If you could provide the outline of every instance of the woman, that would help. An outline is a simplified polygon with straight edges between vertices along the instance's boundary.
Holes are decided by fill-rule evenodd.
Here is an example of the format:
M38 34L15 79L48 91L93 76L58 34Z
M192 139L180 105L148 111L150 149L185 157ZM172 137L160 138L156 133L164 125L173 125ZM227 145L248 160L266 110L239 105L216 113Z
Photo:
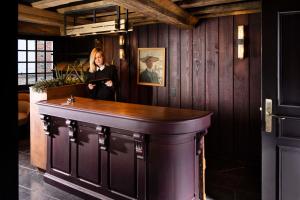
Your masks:
M99 48L95 48L91 51L90 58L90 66L89 71L87 75L88 91L89 96L92 98L102 100L116 100L115 97L115 93L117 85L117 71L115 66L106 64L105 63L104 53Z

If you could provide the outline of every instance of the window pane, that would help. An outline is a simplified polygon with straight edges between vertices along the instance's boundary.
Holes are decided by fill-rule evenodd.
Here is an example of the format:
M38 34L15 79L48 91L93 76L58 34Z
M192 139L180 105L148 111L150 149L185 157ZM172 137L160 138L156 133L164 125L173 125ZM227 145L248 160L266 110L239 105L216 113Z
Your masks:
M53 62L53 52L46 52L46 62Z
M37 50L44 50L44 41L38 40L37 43Z
M45 71L45 67L44 63L37 63L37 73L44 73Z
M29 85L34 84L36 83L35 78L35 74L28 74L28 83Z
M47 73L46 75L46 79L49 80L53 79L53 73Z
M35 63L28 63L28 73L35 73Z
M43 80L45 80L44 75L45 74L37 74L37 77L38 81Z
M18 73L26 73L26 63L18 63Z
M35 50L35 40L28 40L28 50Z
M37 52L37 61L40 62L44 62L45 58L44 52Z
M26 52L24 51L18 51L18 61L26 61Z
M36 62L35 61L35 52L30 51L32 52L28 51L28 61Z
M46 41L46 50L49 51L53 51L53 41Z
M52 72L53 68L53 63L46 63L46 72Z
M18 39L18 50L26 50L26 40L20 39Z
M19 73L18 78L18 85L26 85L26 74L22 74L21 76Z

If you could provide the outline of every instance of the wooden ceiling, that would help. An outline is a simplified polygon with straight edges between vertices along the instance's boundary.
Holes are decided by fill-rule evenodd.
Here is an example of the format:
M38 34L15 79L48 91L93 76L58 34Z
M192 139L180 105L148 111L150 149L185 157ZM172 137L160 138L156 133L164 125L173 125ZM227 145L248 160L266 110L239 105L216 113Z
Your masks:
M261 8L261 2L256 0L104 0L100 1L90 0L19 0L18 21L19 19L19 33L28 33L44 35L59 35L64 26L64 14L67 14L67 25L79 24L87 24L91 23L108 21L116 19L116 7L120 5L121 11L121 18L125 17L125 10L128 9L129 23L134 26L157 23L161 23L172 24L181 28L191 28L199 23L204 18L232 15L255 13L260 12ZM30 32L30 24L33 28Z

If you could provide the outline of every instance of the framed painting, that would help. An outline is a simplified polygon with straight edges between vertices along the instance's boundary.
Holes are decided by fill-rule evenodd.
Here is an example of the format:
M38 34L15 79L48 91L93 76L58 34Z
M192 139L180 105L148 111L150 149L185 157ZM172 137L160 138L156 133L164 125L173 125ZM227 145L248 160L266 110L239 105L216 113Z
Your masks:
M165 86L165 48L138 48L138 52L137 71L137 84L143 85L156 86Z

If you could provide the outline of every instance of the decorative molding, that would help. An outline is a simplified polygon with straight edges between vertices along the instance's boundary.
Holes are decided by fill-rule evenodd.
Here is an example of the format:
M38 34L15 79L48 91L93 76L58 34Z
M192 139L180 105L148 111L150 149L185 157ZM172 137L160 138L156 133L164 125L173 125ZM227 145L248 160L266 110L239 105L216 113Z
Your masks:
M145 139L143 135L136 133L134 133L133 136L135 143L135 148L136 158L138 159L142 159L142 161L145 157Z
M40 118L42 121L44 125L43 124L43 129L45 133L45 135L50 135L50 124L51 126L50 119L51 119L50 116L41 114L40 117Z
M108 148L109 131L109 128L107 127L102 126L98 125L96 128L96 133L97 131L99 138L99 142L98 140L100 147L100 149L105 150L109 149Z
M77 131L76 126L76 122L75 120L71 120L67 119L66 121L66 125L67 125L69 129L68 133L69 135L69 139L71 142L75 142L76 138L76 129Z

